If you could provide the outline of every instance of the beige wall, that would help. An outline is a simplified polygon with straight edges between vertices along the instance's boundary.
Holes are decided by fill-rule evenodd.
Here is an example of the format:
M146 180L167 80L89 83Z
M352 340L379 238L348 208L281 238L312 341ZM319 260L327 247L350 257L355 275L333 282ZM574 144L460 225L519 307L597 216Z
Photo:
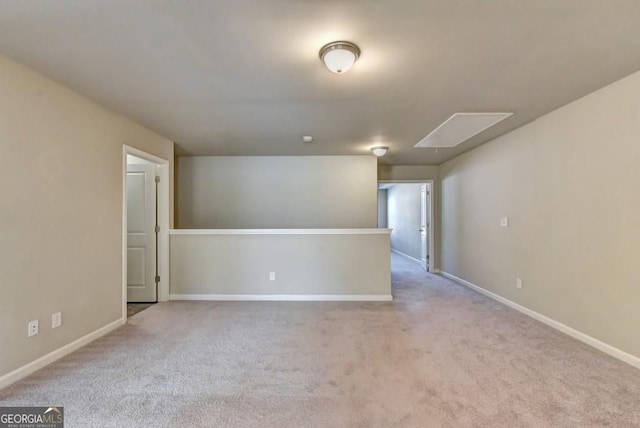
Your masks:
M437 180L439 176L439 166L435 165L378 165L378 180L383 181L408 180L406 181L417 180Z
M0 376L121 318L122 306L122 188L123 144L131 145L172 161L173 143L109 111L89 100L5 58L0 58L0 234ZM36 319L40 321L40 334L27 339L27 322ZM63 311L62 328L51 330L51 313Z
M640 289L638 277L640 232L640 82L639 72L544 116L521 128L442 165L440 172L442 181L442 269L629 353L640 357ZM510 228L499 228L500 219L509 216ZM523 289L516 289L516 277L522 277Z
M312 295L391 296L389 244L389 232L376 230L369 233L358 230L356 234L303 234L195 235L172 235L170 240L171 270L171 295ZM269 272L276 272L276 281L269 281Z
M441 221L440 188L440 166L434 165L378 165L378 180L382 182L404 181L408 182L415 181L424 181L433 180L433 185L431 190L432 196L434 217L432 220L432 232L434 235L434 248L431 249L430 256L433 260L436 273L440 268L440 245L441 241L440 228Z
M285 157L273 156L269 157L179 157L178 162L178 227L188 229L296 228L375 228L377 224L377 202L376 159L372 156L329 156Z

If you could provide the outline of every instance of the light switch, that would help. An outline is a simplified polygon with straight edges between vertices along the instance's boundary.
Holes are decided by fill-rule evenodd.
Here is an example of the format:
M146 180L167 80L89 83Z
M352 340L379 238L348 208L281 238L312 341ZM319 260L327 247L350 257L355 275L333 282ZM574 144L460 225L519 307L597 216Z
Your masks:
M508 217L502 217L500 220L500 226L505 228L509 226L509 221Z

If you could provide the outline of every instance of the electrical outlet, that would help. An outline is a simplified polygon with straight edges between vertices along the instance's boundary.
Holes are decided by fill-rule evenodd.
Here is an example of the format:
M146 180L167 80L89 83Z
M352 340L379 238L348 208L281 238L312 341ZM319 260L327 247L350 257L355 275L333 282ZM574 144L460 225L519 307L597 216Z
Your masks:
M522 280L521 278L517 278L516 281L516 286L518 289L522 289Z
M30 337L38 334L39 330L39 327L38 320L33 320L28 323L28 337Z
M276 279L276 273L274 272L270 272L269 275L269 280L271 281L275 281Z
M500 225L505 228L509 226L509 221L508 217L502 217L500 220Z
M52 328L56 328L61 326L62 322L62 314L61 312L57 312L57 313L52 314L51 319Z

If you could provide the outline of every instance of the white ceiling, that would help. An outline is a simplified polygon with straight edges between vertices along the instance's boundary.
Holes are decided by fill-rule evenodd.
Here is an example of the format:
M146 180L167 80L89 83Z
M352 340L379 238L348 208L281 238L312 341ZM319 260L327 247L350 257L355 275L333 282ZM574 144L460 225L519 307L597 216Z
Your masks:
M58 0L46 1L0 0L0 52L88 96L177 142L178 154L209 155L272 155L365 154L374 143L391 147L389 153L379 162L394 164L437 164L635 71L640 70L640 0L392 0L218 0L214 1L138 0ZM412 147L455 112L514 111L515 115L455 148L445 149ZM355 42L362 50L362 57L346 75L335 75L326 70L317 56L320 46L339 39ZM301 135L313 135L314 143L302 144Z

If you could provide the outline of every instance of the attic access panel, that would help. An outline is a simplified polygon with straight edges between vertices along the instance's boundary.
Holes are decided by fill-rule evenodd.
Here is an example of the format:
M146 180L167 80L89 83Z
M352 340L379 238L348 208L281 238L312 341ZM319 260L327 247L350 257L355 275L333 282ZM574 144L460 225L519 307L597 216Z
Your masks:
M514 113L508 112L501 113L455 113L419 142L414 147L418 148L433 147L454 147L511 116Z

